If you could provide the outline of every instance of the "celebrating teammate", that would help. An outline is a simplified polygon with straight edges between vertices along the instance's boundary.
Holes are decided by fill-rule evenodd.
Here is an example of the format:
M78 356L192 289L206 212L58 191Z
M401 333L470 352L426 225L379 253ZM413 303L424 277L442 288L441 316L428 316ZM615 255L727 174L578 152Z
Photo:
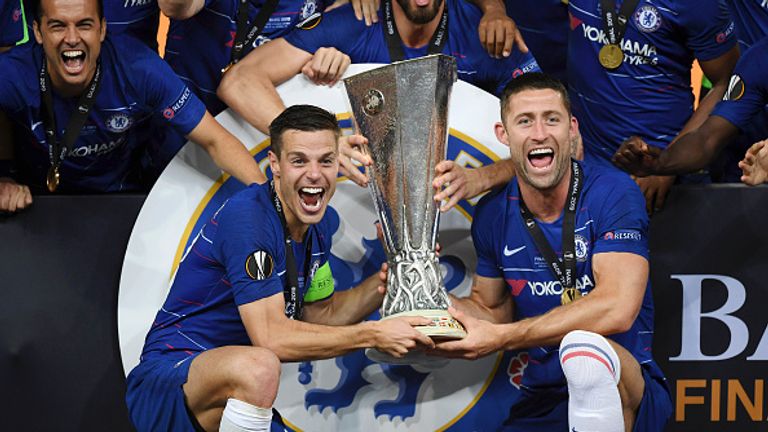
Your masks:
M510 83L502 98L502 123L496 123L496 135L501 142L508 145L517 176L503 188L484 197L476 209L471 230L479 262L470 297L456 300L457 310L450 311L467 327L468 335L464 340L439 343L436 352L448 356L472 359L500 350L527 349L531 359L522 380L523 393L511 408L506 424L512 430L661 431L671 412L671 399L662 373L652 358L653 308L648 277L648 221L640 191L626 174L571 159L572 138L578 129L565 88L557 81L540 74L528 74Z
M145 187L139 174L141 152L169 125L203 147L218 165L244 183L264 182L265 178L244 146L209 115L202 104L159 57L145 46L129 38L114 43L107 35L101 0L40 0L34 25L34 34L38 43L21 46L0 57L0 68L5 76L0 82L0 109L25 133L13 143L17 179L0 178L0 211L13 211L31 204L29 193L19 195L20 184L26 184L34 189L69 192L108 192L141 190Z
M297 31L256 49L228 72L222 81L218 91L219 96L250 123L262 131L284 106L274 87L303 70L318 83L333 83L339 79L350 63L385 63L422 56L431 53L444 53L457 57L459 78L498 95L505 84L518 75L540 69L532 56L515 49L509 57L498 59L488 56L477 37L476 30L481 17L481 11L474 5L459 0L431 0L422 4L413 0L385 0L379 14L379 22L371 26L357 20L351 5L345 5L327 13L316 27ZM394 29L391 33L386 32L387 27ZM337 56L339 51L347 56Z
M350 290L334 293L334 282L329 263L332 233L325 210L335 190L338 162L337 138L340 133L335 116L317 107L298 105L286 109L270 124L271 150L268 157L275 180L270 184L254 185L230 198L201 229L182 260L168 296L147 337L140 364L129 374L127 400L133 421L139 431L190 431L196 423L206 430L239 431L268 430L272 413L270 409L277 392L280 362L331 358L359 348L375 347L397 358L416 346L433 347L432 341L411 326L431 323L420 316L354 324L365 318L382 302L387 268Z

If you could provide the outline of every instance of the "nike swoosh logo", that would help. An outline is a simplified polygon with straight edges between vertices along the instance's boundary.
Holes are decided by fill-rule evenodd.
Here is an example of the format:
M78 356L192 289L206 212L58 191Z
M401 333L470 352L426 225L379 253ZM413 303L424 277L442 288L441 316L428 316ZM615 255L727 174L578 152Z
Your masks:
M515 254L521 251L527 247L525 245L511 250L509 250L506 244L503 252L505 256L510 256Z

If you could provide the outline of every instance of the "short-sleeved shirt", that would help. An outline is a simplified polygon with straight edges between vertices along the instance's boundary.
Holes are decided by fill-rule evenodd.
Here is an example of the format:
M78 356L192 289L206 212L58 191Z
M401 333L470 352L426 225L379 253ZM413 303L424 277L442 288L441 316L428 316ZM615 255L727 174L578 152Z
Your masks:
M485 51L478 38L477 29L482 13L477 7L465 1L455 0L444 0L448 11L448 38L443 48L442 53L456 57L459 78L496 95L500 95L507 83L515 77L527 72L540 71L539 66L531 53L523 54L515 48L509 57L502 59L494 59ZM392 63L384 32L383 6L379 11L379 22L367 27L364 22L356 19L352 5L344 5L325 14L321 22L313 28L298 30L286 36L286 42L311 54L321 47L334 47L348 55L354 63ZM426 46L414 49L402 45L405 58L409 59L426 55L428 50Z
M157 132L149 123L154 118L162 127L170 126L182 134L188 134L201 120L205 111L204 106L176 76L157 54L141 43L130 37L116 37L114 43L109 35L101 47L102 79L96 100L77 139L68 151L61 165L61 192L106 192L138 190L142 187L137 177L138 161L142 148ZM41 95L38 78L44 55L43 48L36 44L25 44L0 57L0 70L7 74L0 82L0 108L15 124L23 136L15 142L15 162L19 171L18 180L37 188L44 189L46 174L50 166L49 147L46 141L41 111ZM79 97L64 98L58 95L54 88L53 95L57 139L61 140L72 112L76 109Z
M727 0L727 2L735 23L740 46L742 53L758 41L768 35L768 1L764 0Z
M165 58L174 70L200 98L214 116L227 107L216 95L216 90L222 78L222 71L230 62L231 52L237 28L236 23L239 0L205 0L205 6L194 16L185 20L171 20L166 45ZM326 2L322 0L280 0L275 11L271 15L263 30L251 46L245 47L242 53L243 57L254 48L268 41L285 35L324 9ZM246 31L250 30L252 22L265 3L265 0L250 0L248 9L249 21Z
M651 145L664 148L675 138L692 113L694 98L691 90L690 73L693 60L705 61L715 59L733 48L737 43L733 21L724 0L640 0L629 20L622 44L624 63L614 70L605 69L598 61L598 52L608 41L603 25L599 0L571 0L569 4L571 35L569 42L569 85L574 115L578 118L584 143L586 160L612 167L610 159L623 141L633 135L639 136Z
M542 315L561 304L562 285L554 275L525 227L520 211L518 183L516 177L505 187L489 194L483 198L476 209L472 226L472 235L478 258L476 274L487 278L504 278L513 298L516 320ZM613 252L632 253L648 259L648 221L643 196L635 183L624 173L583 162L583 189L579 199L575 222L575 249L577 261L576 288L584 295L589 295L596 283L592 268L594 255ZM629 331L609 337L626 348L641 364L649 366L653 373L662 376L652 357L653 305L649 283L646 289L640 312ZM559 363L557 346L528 347L530 361L522 381L523 388L533 391L565 385L565 379ZM562 232L563 214L556 221L549 223L539 222L542 232L558 256L562 260Z
M26 34L24 9L21 0L0 0L0 47L11 47L24 40Z
M147 46L156 51L158 46L157 41L157 36L159 24L160 11L156 0L106 0L104 3L104 15L108 25L108 30L111 35L123 34L127 34L136 38L146 44Z
M227 201L201 229L183 257L164 305L160 309L147 337L142 356L142 361L160 357L180 360L205 350L222 346L251 344L237 307L278 294L282 294L286 285L286 268L284 232L277 213L272 204L270 185L253 184ZM333 295L333 281L329 262L332 232L326 213L319 223L310 226L303 241L293 243L293 251L299 276L299 294L307 302L320 301Z
M567 83L567 51L569 31L569 24L567 0L505 0L506 12L516 23L528 47L532 52L543 72L555 77Z
M768 75L766 71L768 67L768 36L755 44L742 55L735 68L730 80L728 88L723 98L714 109L711 115L716 115L724 118L743 131L749 131L756 122L765 124L768 105Z

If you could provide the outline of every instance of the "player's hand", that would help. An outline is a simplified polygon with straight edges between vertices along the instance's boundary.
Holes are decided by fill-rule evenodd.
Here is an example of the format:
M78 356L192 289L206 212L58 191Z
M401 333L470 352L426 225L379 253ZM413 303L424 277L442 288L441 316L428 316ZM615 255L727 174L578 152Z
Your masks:
M477 170L466 168L450 160L445 160L438 163L435 168L436 175L432 185L435 190L434 200L438 202L447 201L442 203L440 209L442 212L446 212L455 205L462 199L474 197L482 192L480 182L477 176Z
M648 176L650 177L635 178L636 183L637 183L646 199L646 209L649 215L659 211L663 208L668 193L675 180L676 176Z
M414 328L414 326L427 326L433 321L424 317L398 317L379 321L376 322L376 327L375 348L385 353L397 358L401 358L413 349L433 349L435 345L432 339Z
M361 187L366 187L369 180L366 174L360 171L355 162L356 161L365 166L373 165L373 161L367 153L363 151L363 146L367 146L368 140L361 135L346 135L340 137L338 141L339 149L339 172Z
M28 186L16 183L13 179L6 177L2 177L0 180L0 212L14 213L28 207L32 204L32 195Z
M481 44L492 57L497 58L507 57L512 53L513 44L517 45L520 51L527 53L528 49L516 24L512 19L508 17L503 9L499 8L488 8L482 17L478 27L478 31Z
M740 180L745 184L753 186L765 183L768 179L768 140L763 140L752 145L747 151L743 160L738 163L739 168L741 168L743 173Z
M452 358L459 358L471 360L477 359L488 355L502 348L499 344L497 334L497 327L493 324L487 321L477 319L451 306L448 310L450 314L462 324L467 332L467 336L463 339L443 342L436 344L436 348L428 353L431 355L437 355Z
M318 49L312 57L302 68L302 73L315 84L332 86L337 83L351 63L350 57L335 48L329 47L324 47Z
M359 20L364 20L366 25L370 26L374 23L378 23L378 12L380 5L380 0L351 0L352 6L354 10L356 18Z
M612 158L613 164L623 170L635 176L642 177L653 175L657 169L658 160L661 150L656 147L650 146L637 136L633 136L623 142Z
M382 264L380 270L378 274L380 285L377 286L377 292L382 295L386 294L388 278L388 265L386 262Z

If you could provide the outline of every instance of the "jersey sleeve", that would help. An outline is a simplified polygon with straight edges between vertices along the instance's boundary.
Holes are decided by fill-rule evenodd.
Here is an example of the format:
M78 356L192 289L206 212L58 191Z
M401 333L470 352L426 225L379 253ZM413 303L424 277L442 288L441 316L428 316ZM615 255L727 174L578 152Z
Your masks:
M133 42L124 46L142 51L142 55L138 56L132 66L133 76L141 77L137 85L138 93L144 95L145 103L157 118L161 118L177 131L186 136L200 123L206 110L202 102L180 79L165 61L142 44L131 38L123 37Z
M472 239L477 257L477 265L475 273L480 276L491 278L498 278L503 277L498 256L499 249L494 241L498 236L499 231L503 225L499 219L504 213L504 209L498 205L499 200L495 198L499 192L492 192L485 196L478 204L475 210L474 217L471 226Z
M591 192L599 194L596 198L594 195L592 199L602 203L596 221L596 238L593 250L594 254L610 252L624 252L633 253L649 259L648 242L648 218L645 208L645 200L638 186L627 175L623 174L612 174L596 181L601 185Z
M329 258L331 255L331 244L333 233L327 216L321 220L317 227L317 231L320 238L318 240L322 245L323 257L323 261L312 276L310 283L305 292L303 298L306 303L321 301L330 298L333 294L335 290L335 285ZM333 209L327 208L326 213Z
M351 56L351 52L365 29L365 24L358 21L354 15L354 11L351 5L347 4L322 15L319 23L313 27L303 28L297 28L284 36L285 40L293 46L313 54L321 47L333 47Z
M686 0L681 2L679 11L681 24L686 36L686 44L693 52L696 59L703 61L715 59L730 50L738 43L735 32L735 26L725 0Z
M26 28L24 9L21 0L7 0L0 3L0 47L11 47L21 42L25 42Z
M238 200L231 200L214 220L219 224L217 234L212 247L212 256L224 266L227 279L231 285L235 304L239 306L259 300L283 292L283 286L280 276L285 270L285 253L283 241L278 237L279 231L275 230L274 221L267 217L257 204L250 200Z
M768 65L768 39L764 39L760 43L756 44L743 55L738 62L730 79L728 88L722 99L714 109L711 115L716 115L724 118L742 130L747 128L757 113L762 112L768 101L768 76L765 72Z
M24 69L20 63L15 60L14 52L7 55L0 55L0 68L3 72L4 77L0 81L0 111L8 113L18 112L26 106L25 99L23 94L27 79L23 75ZM19 48L24 50L24 47Z
M525 53L521 52L517 47L514 47L512 54L503 60L503 65L498 65L494 69L497 74L499 74L495 88L495 95L500 98L505 88L513 79L530 72L542 72L541 68L531 52Z

